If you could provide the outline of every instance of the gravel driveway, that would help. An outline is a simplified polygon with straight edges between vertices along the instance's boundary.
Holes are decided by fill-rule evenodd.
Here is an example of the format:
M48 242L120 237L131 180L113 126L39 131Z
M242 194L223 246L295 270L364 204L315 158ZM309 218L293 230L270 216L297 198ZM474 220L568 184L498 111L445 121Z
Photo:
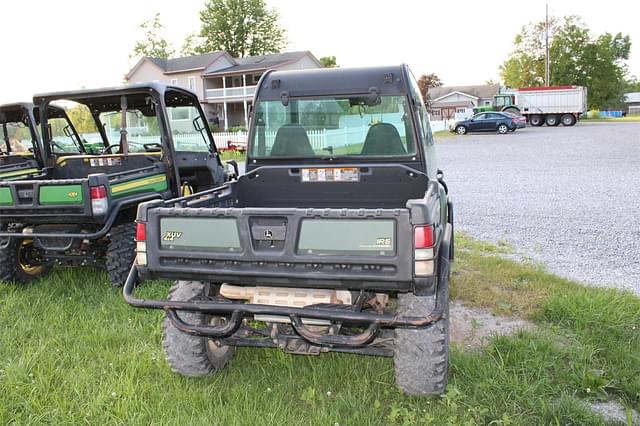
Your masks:
M514 247L520 254L541 262L551 271L562 276L591 284L630 289L640 296L640 123L590 123L582 122L573 127L542 128L526 128L509 135L481 134L443 138L437 144L439 165L445 172L445 177L454 199L457 227L474 237L490 241L505 241Z

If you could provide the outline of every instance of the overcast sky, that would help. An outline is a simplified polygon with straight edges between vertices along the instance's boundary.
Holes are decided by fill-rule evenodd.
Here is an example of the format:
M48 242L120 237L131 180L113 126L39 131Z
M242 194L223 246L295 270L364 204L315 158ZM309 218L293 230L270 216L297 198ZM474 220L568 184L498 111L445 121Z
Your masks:
M544 19L545 1L482 1L336 0L308 1L300 0L266 0L280 13L282 26L287 29L288 50L309 50L318 57L335 54L341 67L407 62L416 74L435 72L448 85L482 84L489 79L498 80L498 68L510 52L515 34L529 21ZM5 1L0 4L0 39L4 44L0 61L0 102L26 100L38 92L117 85L132 65L129 55L136 41L142 34L138 24L159 12L166 29L166 37L179 50L185 35L199 29L199 13L205 0L111 0L107 1L32 0L28 1ZM604 1L576 0L548 0L550 11L556 15L579 14L595 33L620 32L630 35L633 43L629 65L631 73L640 76L640 2L619 0L606 7Z

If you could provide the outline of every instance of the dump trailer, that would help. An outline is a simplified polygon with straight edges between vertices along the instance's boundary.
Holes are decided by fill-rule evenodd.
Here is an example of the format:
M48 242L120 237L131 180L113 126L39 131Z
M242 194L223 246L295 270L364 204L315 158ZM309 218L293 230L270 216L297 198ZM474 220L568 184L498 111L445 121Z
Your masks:
M171 370L186 376L205 376L221 369L238 346L275 347L292 354L316 355L330 351L394 357L397 386L410 395L442 394L447 384L448 346L448 298L449 266L453 256L453 210L442 172L437 169L433 136L418 85L406 66L374 68L277 71L266 72L257 86L249 133L246 173L236 181L186 197L142 203L138 209L136 235L138 257L125 283L124 296L134 307L165 310L163 345ZM134 293L137 278L144 280L160 278L177 280L166 300L141 300Z
M520 113L526 117L530 125L535 126L541 126L545 124L548 126L557 126L561 123L565 126L573 126L583 113L587 111L587 88L580 86L556 86L552 87L543 87L521 88L513 91L515 102Z

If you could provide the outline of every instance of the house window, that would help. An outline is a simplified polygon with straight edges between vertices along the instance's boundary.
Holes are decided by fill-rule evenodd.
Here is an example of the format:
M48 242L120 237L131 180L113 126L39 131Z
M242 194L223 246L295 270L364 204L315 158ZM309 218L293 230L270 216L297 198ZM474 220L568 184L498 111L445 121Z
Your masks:
M178 79L176 78L174 78L170 80L170 84L176 86L178 85Z
M174 121L183 121L190 120L190 114L191 112L189 108L179 107L175 107L173 108L169 108L169 109L171 116L171 120Z
M196 89L196 80L194 76L188 78L188 89L195 91Z
M487 100L485 100L484 103L484 105L491 105L491 101Z
M258 83L261 76L261 75L256 74L254 75L253 76L253 81L254 83Z
M432 110L431 114L435 117L439 117L441 114L441 113L440 109L436 109Z
M466 108L457 108L456 113L464 113L466 112Z

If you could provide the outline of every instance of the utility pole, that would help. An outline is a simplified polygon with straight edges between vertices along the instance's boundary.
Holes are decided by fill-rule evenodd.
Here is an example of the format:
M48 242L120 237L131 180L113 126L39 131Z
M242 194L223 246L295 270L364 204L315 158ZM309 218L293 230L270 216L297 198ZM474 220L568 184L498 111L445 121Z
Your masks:
M548 3L546 4L545 21L545 86L550 86L550 62L549 39L549 26L548 7Z

